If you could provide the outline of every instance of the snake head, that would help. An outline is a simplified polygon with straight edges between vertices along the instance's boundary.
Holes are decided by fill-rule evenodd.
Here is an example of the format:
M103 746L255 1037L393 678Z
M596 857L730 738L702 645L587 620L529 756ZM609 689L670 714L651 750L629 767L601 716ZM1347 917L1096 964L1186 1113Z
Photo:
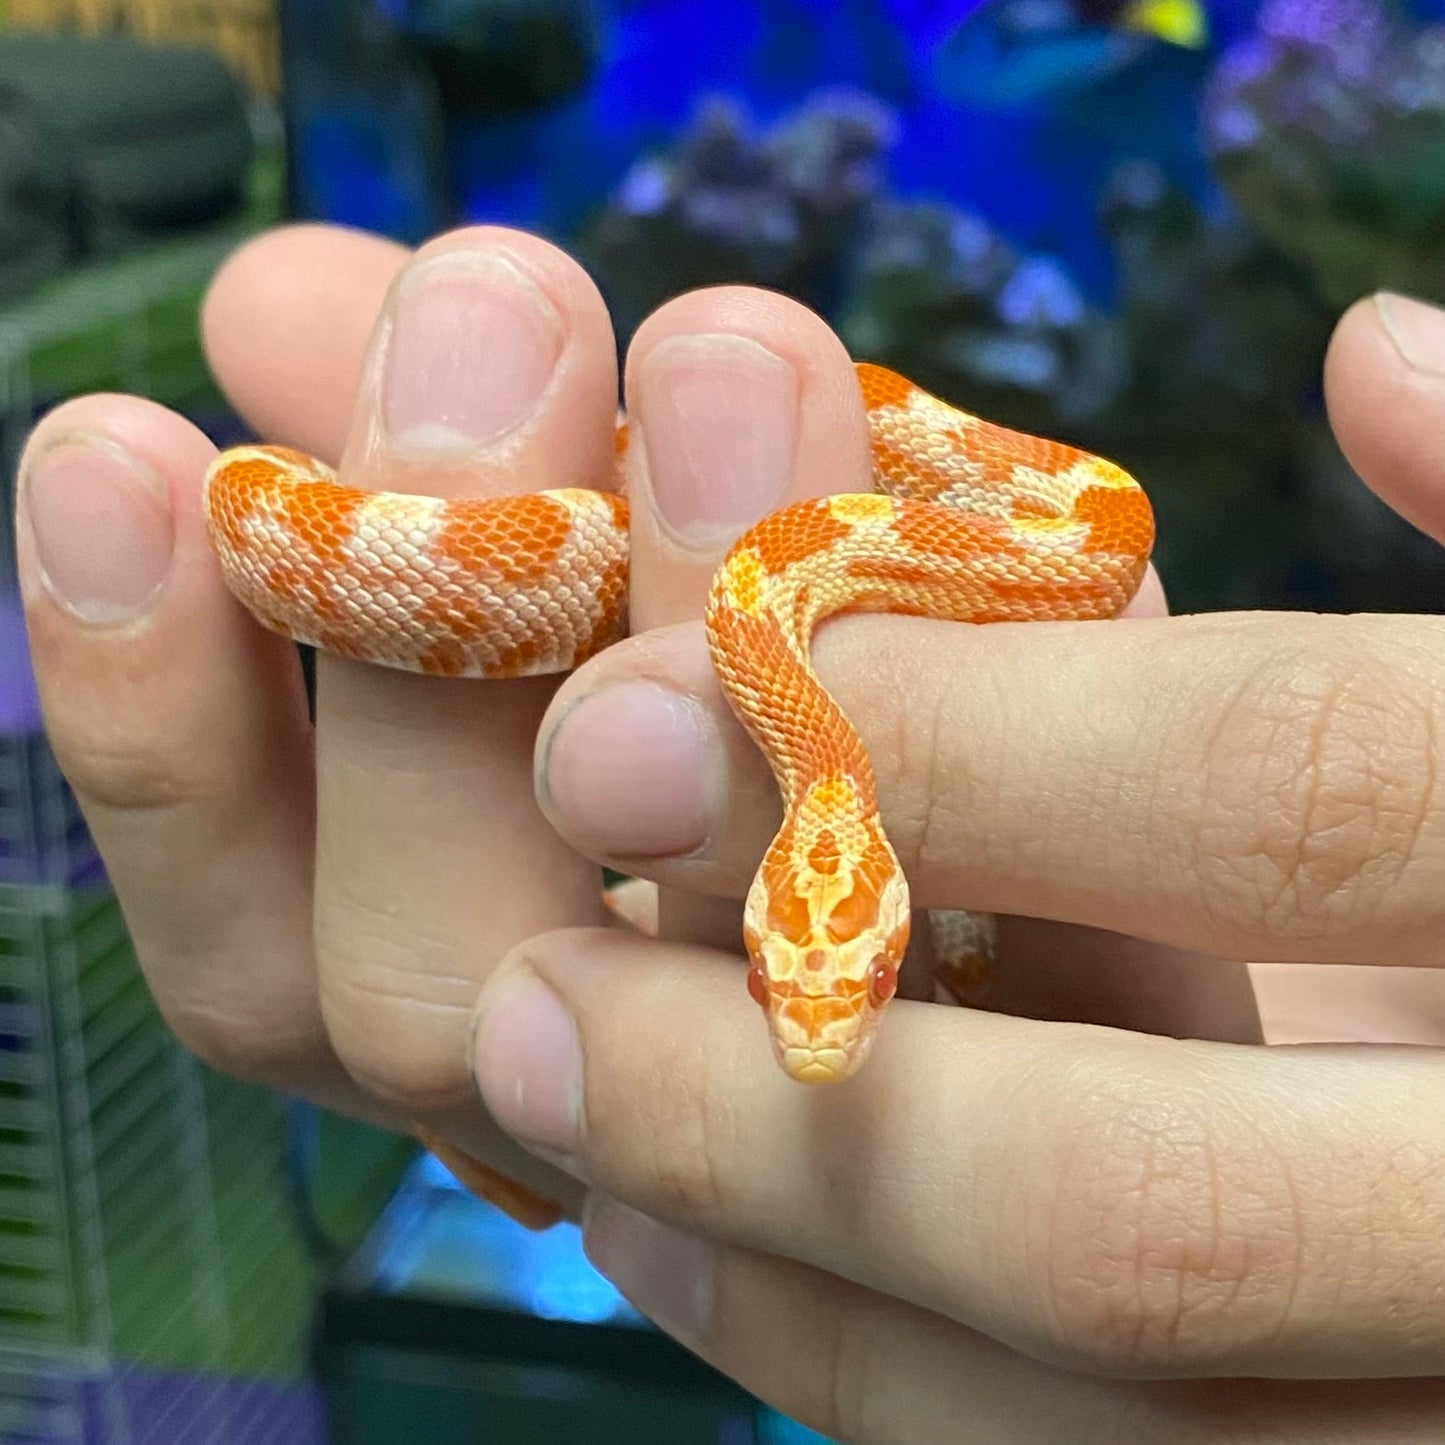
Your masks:
M877 1017L894 994L909 934L909 903L904 876L880 829L864 851L826 855L815 845L799 858L795 842L779 834L749 892L743 934L750 958L748 989L767 1016L776 1057L790 1077L801 1082L835 1082L850 1076L866 1058Z

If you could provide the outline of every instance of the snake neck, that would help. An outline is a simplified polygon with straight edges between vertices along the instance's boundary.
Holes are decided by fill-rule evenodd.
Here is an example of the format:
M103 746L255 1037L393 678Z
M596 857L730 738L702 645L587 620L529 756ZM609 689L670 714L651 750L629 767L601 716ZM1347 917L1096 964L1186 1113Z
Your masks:
M775 1050L787 1073L804 1082L846 1078L865 1057L874 1018L892 995L908 932L908 895L903 873L880 825L873 772L860 736L814 671L810 658L811 633L824 618L852 604L844 576L831 576L821 543L829 538L826 509L802 509L789 520L803 525L777 544L793 561L767 575L768 536L764 529L761 549L744 540L721 568L709 606L708 628L714 663L731 704L775 771L785 816L749 892L743 931L752 963L749 988L768 1014Z

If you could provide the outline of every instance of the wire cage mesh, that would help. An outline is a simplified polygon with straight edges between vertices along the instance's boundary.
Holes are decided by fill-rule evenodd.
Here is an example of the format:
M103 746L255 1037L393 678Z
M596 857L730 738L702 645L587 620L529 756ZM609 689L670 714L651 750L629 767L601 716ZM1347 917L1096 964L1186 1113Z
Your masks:
M6 480L0 543L0 1440L9 1445L140 1445L149 1441L312 1441L314 1397L298 1385L320 1259L299 1211L293 1152L295 1105L207 1070L177 1043L154 1008L98 854L43 732L16 592L11 490L24 437L41 409L68 395L112 387L156 398L224 431L226 420L198 349L196 315L207 280L243 231L231 228L132 253L61 277L0 314L0 473Z
M219 1378L132 1369L99 1376L48 1363L45 1369L15 1369L0 1358L0 1439L7 1445L100 1445L122 1440L127 1445L314 1445L325 1439L325 1428L314 1396L269 1381L230 1381Z

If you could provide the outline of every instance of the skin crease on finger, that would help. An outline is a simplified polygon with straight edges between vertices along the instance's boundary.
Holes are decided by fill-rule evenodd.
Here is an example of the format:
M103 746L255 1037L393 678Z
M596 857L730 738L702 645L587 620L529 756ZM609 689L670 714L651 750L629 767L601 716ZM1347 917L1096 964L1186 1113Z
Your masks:
M1239 1379L1171 1382L1124 1382L1095 1379L1046 1367L940 1317L787 1260L722 1246L711 1257L712 1323L703 1337L681 1330L682 1342L774 1406L832 1439L882 1445L1106 1445L1138 1441L1153 1445L1218 1445L1239 1440L1259 1445L1435 1445L1441 1434L1437 1382L1415 1380L1330 1383ZM587 1246L602 1267L640 1248L659 1253L688 1247L609 1201L588 1211ZM650 1293L642 1306L659 1303Z

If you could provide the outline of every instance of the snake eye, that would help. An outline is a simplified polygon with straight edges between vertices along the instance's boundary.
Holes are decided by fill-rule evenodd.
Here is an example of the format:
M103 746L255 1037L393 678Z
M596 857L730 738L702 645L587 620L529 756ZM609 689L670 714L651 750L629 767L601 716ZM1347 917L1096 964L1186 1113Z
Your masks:
M897 967L880 955L871 965L868 974L868 989L870 1002L876 1008L881 1008L896 995L898 979Z
M762 966L754 962L749 969L747 979L748 991L755 1002L766 1009L768 1001L768 991L766 977Z

